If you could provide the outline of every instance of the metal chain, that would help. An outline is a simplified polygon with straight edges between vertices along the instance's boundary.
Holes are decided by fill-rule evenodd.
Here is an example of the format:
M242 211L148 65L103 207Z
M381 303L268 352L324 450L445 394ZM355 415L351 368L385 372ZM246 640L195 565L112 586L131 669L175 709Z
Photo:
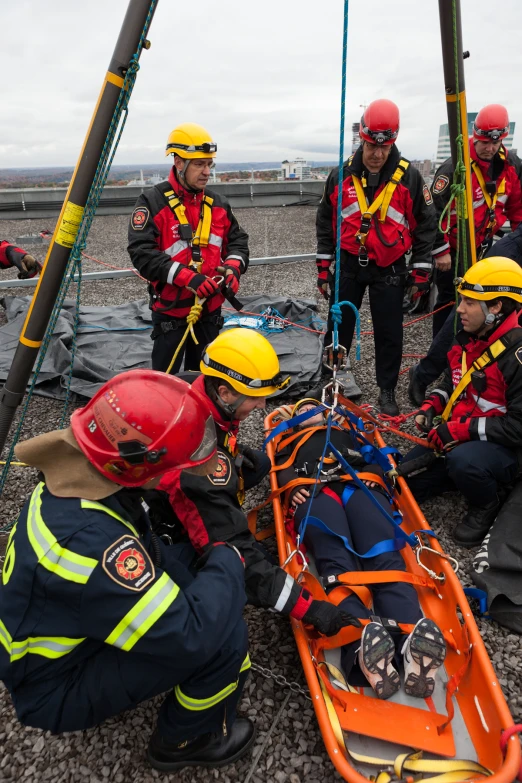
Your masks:
M294 681L288 681L283 675L277 674L267 668L261 666L251 661L251 669L264 677L273 681L280 686L289 688L292 692L303 695L308 700L312 701L309 690L306 686L303 686Z

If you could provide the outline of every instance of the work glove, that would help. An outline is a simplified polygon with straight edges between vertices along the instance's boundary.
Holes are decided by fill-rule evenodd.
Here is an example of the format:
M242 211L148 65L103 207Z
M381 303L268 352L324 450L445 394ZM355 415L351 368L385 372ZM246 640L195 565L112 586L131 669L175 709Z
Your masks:
M229 259L225 261L224 270L225 283L228 289L235 295L237 294L239 288L241 272L241 261L238 259Z
M197 273L187 267L185 267L178 272L174 278L173 283L181 287L185 287L197 295L198 299L207 299L219 292L220 290L219 284L213 279L203 274Z
M433 405L429 401L425 401L419 409L418 413L415 417L415 426L423 433L429 433L433 428L433 421L436 415L436 411Z
M470 440L469 425L469 419L468 422L444 422L429 431L427 439L430 445L434 446L436 450L441 452L450 450L460 442L465 442Z
M260 452L257 451L248 446L242 444L238 444L238 449L239 453L243 456L243 460L242 465L251 470L257 471L261 467L260 460Z
M41 268L40 264L32 255L28 254L23 255L18 252L13 252L11 255L13 265L19 270L18 279L26 279L31 278L37 275Z
M317 271L317 287L322 297L327 301L329 301L329 284L331 280L330 263L332 262L328 259L316 259Z
M345 626L350 625L357 627L361 627L360 621L353 615L346 612L339 607L332 604L327 601L313 600L310 605L307 611L302 618L303 622L313 625L319 632L327 636L332 636L336 634Z
M414 268L410 272L406 281L406 288L411 296L413 302L415 302L426 292L430 290L430 274L428 270Z

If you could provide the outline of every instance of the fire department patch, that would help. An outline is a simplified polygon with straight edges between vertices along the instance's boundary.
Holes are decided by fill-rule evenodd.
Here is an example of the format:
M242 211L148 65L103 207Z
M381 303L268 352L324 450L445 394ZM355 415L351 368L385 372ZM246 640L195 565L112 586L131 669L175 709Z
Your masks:
M155 574L154 566L142 543L132 536L128 535L120 538L104 551L102 563L103 569L113 581L126 588L135 591L141 591L154 580Z
M148 220L149 214L150 214L148 208L144 207L137 207L132 214L131 219L131 225L134 230L142 230L145 226Z
M223 486L227 485L230 479L232 470L229 458L222 452L218 450L218 465L215 471L207 476L208 480L213 484L219 486Z
M435 181L432 188L434 193L439 194L443 192L449 184L449 178L445 175L439 175Z
M423 193L425 201L427 205L431 205L433 203L433 199L432 198L431 193L427 184L424 184L423 189Z

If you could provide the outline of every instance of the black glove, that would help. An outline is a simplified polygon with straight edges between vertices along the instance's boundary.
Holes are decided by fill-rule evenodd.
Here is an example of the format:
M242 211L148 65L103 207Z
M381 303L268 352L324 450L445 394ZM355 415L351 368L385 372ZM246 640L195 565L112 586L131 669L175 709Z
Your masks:
M327 636L332 636L338 633L342 627L349 625L357 627L361 627L360 621L354 616L344 611L339 607L332 604L326 601L317 600L313 600L310 606L302 619L304 623L311 624L321 633Z
M340 449L339 450L341 454L349 465L355 468L362 468L366 466L366 462L363 456L360 452L345 446Z
M243 459L242 463L245 468L256 471L260 468L259 453L254 449L245 445L238 444L238 452L242 455Z

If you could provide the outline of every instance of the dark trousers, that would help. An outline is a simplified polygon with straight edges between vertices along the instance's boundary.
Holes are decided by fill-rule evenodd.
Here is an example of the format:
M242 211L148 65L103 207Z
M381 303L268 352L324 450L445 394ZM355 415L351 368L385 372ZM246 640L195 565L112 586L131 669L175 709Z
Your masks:
M45 683L40 688L36 682L17 689L13 698L18 716L24 724L58 733L90 728L157 695L169 692L158 713L158 728L166 739L176 743L210 732L221 732L225 721L229 729L235 720L236 707L249 669L239 672L247 659L248 644L247 625L241 618L234 627L223 628L222 637L218 650L210 656L203 666L195 667L187 654L182 660L174 649L169 659L123 651L105 644L100 651L71 670L64 672L53 688L51 683ZM175 686L179 687L182 696L197 700L210 699L232 685L236 687L226 698L218 699L214 705L205 709L188 709L180 702ZM179 544L169 547L169 558L176 552L187 568L195 555L190 544ZM207 644L202 632L201 645Z
M154 312L152 314L153 332L152 369L165 372L168 368L175 352L182 339L187 327L186 319L178 319L160 315ZM170 373L175 374L180 370L184 358L184 371L199 370L201 358L205 347L218 336L222 323L219 310L195 323L194 330L198 343L196 345L190 333L188 336L176 359ZM166 332L161 330L161 323L169 324L172 328Z
M479 507L492 503L496 498L499 487L514 482L518 472L518 462L515 452L499 444L482 441L471 441L458 445L445 456L437 459L430 468L407 479L408 486L419 503L444 492L457 489L462 493L470 504ZM415 447L404 457L403 462L419 457L427 450L421 445Z
M321 519L332 531L344 535L355 550L363 554L380 541L394 537L392 526L378 510L362 490L356 488L344 509L335 499L321 492L312 502L311 515ZM404 560L399 552L392 551L367 559L360 559L347 550L341 540L307 524L304 542L313 555L320 576L326 577L352 571L365 571L406 570ZM373 614L403 623L416 623L422 616L416 592L412 585L392 582L372 586L373 612L367 609L356 594L350 595L339 604L343 609L359 618L368 618ZM344 671L348 674L353 666L359 641L343 647L341 660ZM308 502L297 507L295 518L297 528L306 514ZM390 511L390 504L382 492L372 490L372 494L386 510ZM404 638L399 631L393 636L398 653Z
M434 282L437 287L437 297L434 309L436 310L455 300L455 289L454 280L456 275L454 267L454 258L452 253L452 269L445 271L435 269L434 276ZM437 312L433 317L433 337L434 339L445 323L449 312L449 308Z
M455 332L460 330L462 327L460 319L457 314L457 319L455 324L456 308L452 307L445 310L440 313L446 316L443 325L437 332L429 348L427 355L418 364L415 370L415 375L418 382L422 384L429 385L435 381L445 371L447 364L447 355L451 347L454 338Z
M339 301L351 301L359 310L367 287L369 291L369 298L374 334L376 379L379 388L394 389L397 384L402 358L403 334L403 303L406 275L405 258L399 259L395 264L383 268L370 261L367 267L360 266L357 258L341 250L341 268ZM343 319L338 331L340 344L350 351L355 325L355 315L350 307L346 306L342 308ZM325 345L331 344L333 324L329 317Z

